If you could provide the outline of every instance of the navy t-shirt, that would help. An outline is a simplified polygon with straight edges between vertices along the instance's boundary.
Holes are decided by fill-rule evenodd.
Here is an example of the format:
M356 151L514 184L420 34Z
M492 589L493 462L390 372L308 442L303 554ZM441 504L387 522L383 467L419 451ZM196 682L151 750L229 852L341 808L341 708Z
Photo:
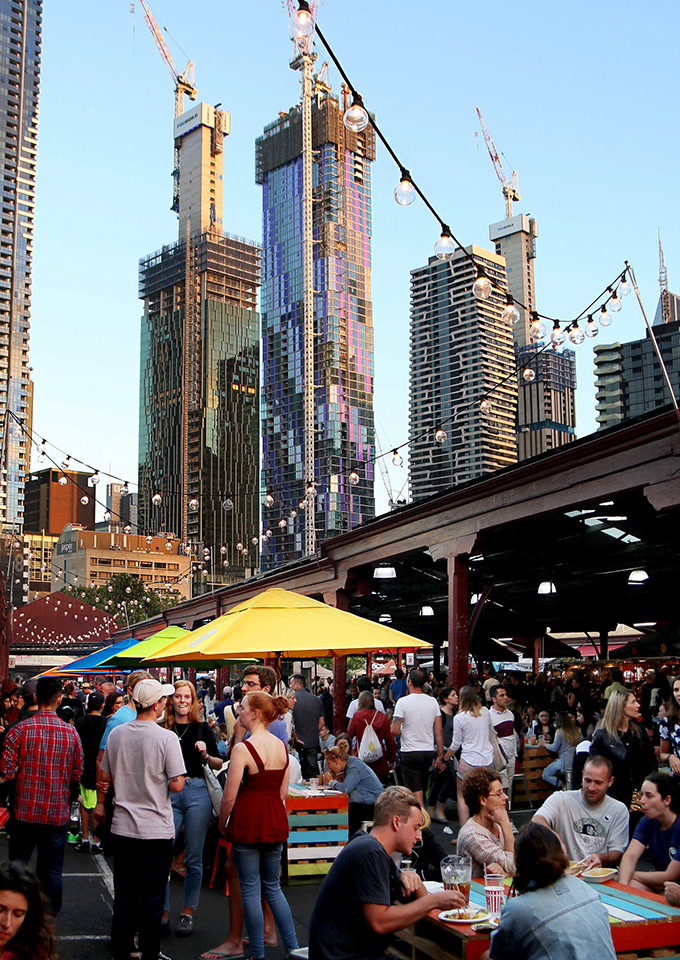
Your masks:
M671 860L680 860L680 816L677 816L671 827L664 831L660 829L659 821L642 817L635 831L633 839L637 840L648 848L650 857L656 871L665 871Z

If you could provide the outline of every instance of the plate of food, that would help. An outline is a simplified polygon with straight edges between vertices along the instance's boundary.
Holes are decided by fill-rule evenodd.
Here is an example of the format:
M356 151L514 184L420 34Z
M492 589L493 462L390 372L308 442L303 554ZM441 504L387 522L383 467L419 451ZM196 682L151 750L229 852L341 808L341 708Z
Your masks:
M578 876L582 873L583 869L583 860L579 861L570 861L568 866L565 872L569 875L574 876Z
M473 906L442 912L438 915L438 919L446 923L461 924L476 924L487 920L491 917L486 910L477 908Z
M581 873L581 878L587 882L602 883L612 879L617 873L616 869L600 867L601 868L592 868Z

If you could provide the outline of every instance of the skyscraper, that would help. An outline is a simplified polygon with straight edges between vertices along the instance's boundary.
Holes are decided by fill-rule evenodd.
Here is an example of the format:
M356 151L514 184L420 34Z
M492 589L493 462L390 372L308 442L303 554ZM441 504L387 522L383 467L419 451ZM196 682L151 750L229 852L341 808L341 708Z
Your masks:
M373 402L374 365L371 290L371 211L370 164L376 153L372 127L356 134L343 125L343 107L324 84L316 77L311 108L312 185L313 273L314 302L313 383L314 477L305 472L305 438L310 427L305 424L305 335L303 301L303 121L301 106L296 106L267 126L256 144L256 181L263 186L263 281L261 299L263 348L262 374L263 524L269 538L264 543L262 563L267 570L305 555L305 523L314 523L316 540L336 536L375 516L373 457L375 453ZM316 497L304 498L309 483L316 485Z
M542 346L532 343L529 331L532 311L536 310L534 271L538 226L536 221L521 213L490 226L489 237L495 244L496 252L506 259L508 292L515 300L521 318L513 328L518 368L517 444L519 461L535 456L575 439L575 397L576 379L574 351L566 346L559 352L542 350ZM521 371L529 365L535 374L533 382L525 382Z
M504 290L506 283L505 258L473 245L466 248L474 263L459 249L449 261L431 257L426 266L411 271L410 405L409 422L410 447L409 478L412 499L419 500L517 461L515 425L517 397L512 329L500 319L506 298L495 285L488 300L477 300L472 293L477 264ZM493 388L488 413L481 410L480 399ZM436 442L435 433L440 427L446 435L444 442Z
M198 565L205 567L211 580L236 580L257 565L257 550L250 541L259 533L259 320L256 300L260 277L261 250L251 242L222 232L223 139L229 128L229 115L201 102L175 119L175 140L182 142L179 175L179 240L140 260L139 295L144 301L141 336L139 451L139 531L176 533L188 546Z
M34 206L36 177L42 10L42 0L0 0L0 15L3 55L0 59L0 148L3 166L2 191L2 235L0 241L0 527L7 530L21 530L24 518L24 480L28 469L29 445L21 425L29 426L29 343Z

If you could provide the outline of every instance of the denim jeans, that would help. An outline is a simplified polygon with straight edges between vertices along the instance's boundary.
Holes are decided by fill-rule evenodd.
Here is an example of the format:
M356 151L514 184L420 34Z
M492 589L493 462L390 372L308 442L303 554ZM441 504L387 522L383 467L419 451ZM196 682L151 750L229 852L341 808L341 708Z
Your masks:
M147 840L113 835L114 849L114 901L112 933L113 960L129 960L135 933L138 932L142 960L158 960L160 951L162 914L168 876L172 859L173 843L172 839L151 839Z
M12 820L10 825L9 852L9 860L19 860L28 864L37 846L37 863L36 872L45 892L52 904L52 910L55 915L59 912L62 902L62 878L67 825L55 826L16 820Z
M559 778L556 775L563 772L563 764L562 759L557 759L549 764L544 770L542 775L542 779L553 786L558 787L564 780Z
M286 953L298 948L298 943L291 912L280 886L279 876L282 848L282 843L243 844L234 842L232 847L234 854L239 878L244 914L250 945L251 956L256 960L264 959L264 925L261 898L262 892L271 909L277 926L283 940Z
M206 834L213 815L212 806L204 778L186 778L184 788L180 793L172 794L171 799L175 829L175 841L184 825L185 858L184 907L197 908L202 880L203 858L203 851ZM168 883L165 904L165 910L169 909L170 896Z

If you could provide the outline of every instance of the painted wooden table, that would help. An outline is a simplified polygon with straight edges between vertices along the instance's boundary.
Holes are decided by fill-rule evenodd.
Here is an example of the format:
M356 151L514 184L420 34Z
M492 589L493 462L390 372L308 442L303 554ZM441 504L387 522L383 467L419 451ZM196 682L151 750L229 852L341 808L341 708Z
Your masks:
M282 875L285 881L292 877L322 875L328 873L333 862L348 840L348 799L346 795L337 793L326 793L320 796L296 792L289 794L286 800L286 807L290 832L286 849L286 856L282 858Z
M554 788L542 779L543 772L548 765L556 759L557 755L552 753L542 746L532 746L525 743L522 763L518 772L524 775L531 797L531 801L535 809L554 792ZM528 801L524 785L521 781L515 782L513 802L519 803Z
M636 954L639 959L653 956L652 951L667 947L680 953L680 910L669 906L661 896L636 890L613 881L593 885L609 913L614 947L617 953ZM437 919L439 911L434 911L427 917L399 934L408 946L408 952L402 954L405 960L421 960L426 957L435 960L477 960L490 946L489 933L475 933L470 925L451 925ZM485 906L483 884L476 880L471 883L471 903L481 908Z

